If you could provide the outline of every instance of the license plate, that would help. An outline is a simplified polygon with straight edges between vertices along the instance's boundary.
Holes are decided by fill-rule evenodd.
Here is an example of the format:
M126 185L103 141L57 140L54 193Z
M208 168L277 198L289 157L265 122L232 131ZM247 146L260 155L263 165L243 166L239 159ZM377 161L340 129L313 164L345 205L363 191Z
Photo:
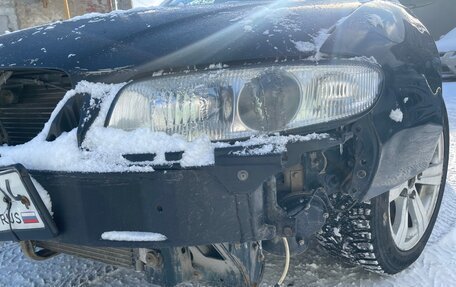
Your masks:
M27 170L20 164L12 166L4 167L0 168L0 240L38 240L49 239L53 237L57 234L57 229L53 220L31 180Z

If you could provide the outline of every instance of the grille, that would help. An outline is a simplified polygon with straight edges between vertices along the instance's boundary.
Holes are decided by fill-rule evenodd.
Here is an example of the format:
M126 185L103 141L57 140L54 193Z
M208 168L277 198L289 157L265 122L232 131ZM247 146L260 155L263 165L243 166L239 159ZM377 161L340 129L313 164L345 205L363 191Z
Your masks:
M135 255L133 249L123 248L107 248L93 247L74 245L60 243L48 241L36 241L36 246L54 251L56 252L68 254L85 258L102 262L108 264L126 268L135 268Z
M35 137L42 129L49 118L53 110L57 104L71 87L71 83L69 77L65 74L61 72L52 70L19 70L10 72L0 72L0 121L3 127L3 142L9 145L15 145L24 143Z

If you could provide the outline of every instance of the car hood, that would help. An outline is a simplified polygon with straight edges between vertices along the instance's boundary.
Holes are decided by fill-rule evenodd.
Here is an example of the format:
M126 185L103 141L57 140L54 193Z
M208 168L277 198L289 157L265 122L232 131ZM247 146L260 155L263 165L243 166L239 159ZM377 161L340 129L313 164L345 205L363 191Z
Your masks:
M318 57L320 47L325 42L335 25L342 22L362 4L357 1L339 1L333 4L326 1L293 2L279 1L277 2L258 2L230 3L193 7L164 7L132 10L107 14L90 14L64 21L11 33L0 37L0 68L47 68L63 70L69 74L74 82L84 79L101 80L105 82L127 81L144 73L151 73L163 70L191 69L216 65L220 63L231 66L268 61L282 61L288 59L302 59Z

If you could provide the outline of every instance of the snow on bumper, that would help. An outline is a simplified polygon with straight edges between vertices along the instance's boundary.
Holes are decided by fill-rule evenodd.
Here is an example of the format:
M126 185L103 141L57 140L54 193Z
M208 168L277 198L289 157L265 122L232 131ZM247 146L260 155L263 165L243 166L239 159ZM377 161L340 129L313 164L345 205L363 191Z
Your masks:
M318 134L283 136L278 135L254 137L248 140L232 144L211 142L208 138L202 137L190 142L178 135L170 135L160 132L153 132L149 129L140 129L129 131L104 127L104 122L108 111L115 96L124 84L111 85L99 83L92 83L81 81L74 90L69 91L55 109L42 132L29 142L16 146L0 146L0 166L20 163L30 170L41 170L71 172L131 172L136 171L147 172L154 171L153 166L178 164L182 167L192 167L213 165L215 161L214 152L215 148L238 147L243 147L244 151L239 151L237 155L256 155L285 152L288 142L302 142L311 140L328 138L328 134ZM53 141L47 141L46 138L53 120L68 100L75 95L84 93L91 95L90 105L99 105L100 112L88 131L82 144L78 147L77 134L77 128L61 135ZM148 154L153 155L153 159L132 162L123 155ZM168 160L165 154L174 152L182 153L182 157L176 160ZM248 146L257 147L249 150Z

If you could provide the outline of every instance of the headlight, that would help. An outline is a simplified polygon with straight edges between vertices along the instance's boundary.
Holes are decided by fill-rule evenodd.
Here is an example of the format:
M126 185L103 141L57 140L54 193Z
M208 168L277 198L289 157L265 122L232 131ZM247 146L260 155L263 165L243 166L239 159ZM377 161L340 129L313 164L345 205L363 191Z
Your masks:
M118 93L106 120L106 126L128 130L143 128L149 128L153 131L161 131L170 134L180 134L190 140L206 134L212 140L223 140L249 136L260 133L275 132L342 119L361 113L372 106L378 94L382 77L380 70L374 65L351 62L343 65L289 66L258 67L243 69L233 69L199 72L182 75L163 76L135 82L127 85Z

